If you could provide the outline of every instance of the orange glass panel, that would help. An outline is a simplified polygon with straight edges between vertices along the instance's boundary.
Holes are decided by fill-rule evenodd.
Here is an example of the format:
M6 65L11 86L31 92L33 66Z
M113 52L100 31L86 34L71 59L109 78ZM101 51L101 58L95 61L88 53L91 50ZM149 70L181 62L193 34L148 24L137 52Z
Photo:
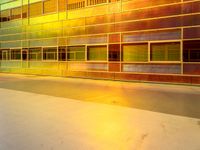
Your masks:
M120 42L120 34L110 34L109 37L109 43L113 43Z
M19 8L15 8L11 9L11 19L17 19L21 18L21 7L17 7Z
M120 70L120 63L109 63L109 71L115 72L119 72Z
M22 5L22 18L27 18L28 16L28 5L24 5L23 7Z
M31 4L29 8L30 12L30 15L29 13L30 17L38 16L42 15L43 11L43 7L42 2L39 2Z
M58 0L58 10L61 11L66 11L67 5L67 0Z
M10 20L10 10L3 10L5 11L1 11L1 22L8 21Z
M44 1L44 13L49 13L58 11L57 10L57 0L46 0L48 1Z

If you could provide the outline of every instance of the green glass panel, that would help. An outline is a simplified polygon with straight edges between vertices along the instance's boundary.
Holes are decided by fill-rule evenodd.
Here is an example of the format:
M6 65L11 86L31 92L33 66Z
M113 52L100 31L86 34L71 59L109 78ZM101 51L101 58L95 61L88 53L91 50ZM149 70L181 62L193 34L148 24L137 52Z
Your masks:
M1 22L1 28L5 28L17 26L21 26L22 24L22 20L13 20L11 21Z
M151 45L151 61L180 61L180 43L156 43Z
M21 50L19 49L17 50L11 50L11 60L20 60L21 58Z
M67 56L68 56L68 60L77 61L85 60L85 46L75 46L71 47L68 47Z
M172 45L168 45L168 60L171 61L180 61L180 44L170 44Z
M21 34L17 34L15 35L1 36L0 37L0 41L10 41L21 40L22 39L22 35Z
M5 42L1 43L1 48L10 48L21 47L21 41L17 41L15 42Z
M165 45L154 45L152 46L151 55L151 60L154 61L162 61L166 60L165 56L166 58L165 49Z
M57 60L57 48L55 47L51 48L53 47L49 48L44 48L43 51L43 60Z
M96 46L94 47L89 47L88 50L88 60L99 61L106 61L107 59L107 47L105 46Z
M41 48L33 48L29 49L29 59L34 61L41 60Z
M33 40L29 41L29 43L30 47L45 46L56 46L57 44L57 39L53 38L55 39L49 39L37 40Z
M139 61L144 62L148 61L148 45L146 44L139 44L137 45L124 45L123 48L123 56L122 60L125 61Z

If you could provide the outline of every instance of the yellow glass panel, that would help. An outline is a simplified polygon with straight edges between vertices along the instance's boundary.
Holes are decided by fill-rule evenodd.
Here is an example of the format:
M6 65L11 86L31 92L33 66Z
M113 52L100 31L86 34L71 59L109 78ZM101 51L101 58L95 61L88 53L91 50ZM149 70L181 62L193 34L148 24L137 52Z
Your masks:
M18 0L14 1L7 3L1 5L1 10L4 10L13 8L20 7L22 3L21 0ZM0 0L1 1L3 0Z
M30 18L29 23L32 24L46 23L49 22L58 21L58 14L57 13L55 14L47 15L38 17Z
M123 61L129 61L144 62L148 61L148 44L138 44L134 45L124 45L123 48Z

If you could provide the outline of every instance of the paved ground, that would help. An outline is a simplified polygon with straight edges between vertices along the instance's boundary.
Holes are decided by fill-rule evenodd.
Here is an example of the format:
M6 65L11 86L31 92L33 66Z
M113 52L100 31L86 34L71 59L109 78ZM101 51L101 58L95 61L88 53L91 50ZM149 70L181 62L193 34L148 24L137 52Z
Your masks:
M75 79L52 77L45 77L29 75L22 75L0 74L0 150L101 150L137 150L141 149L148 150L200 150L200 87L196 86L171 85L142 83L119 82L96 80Z

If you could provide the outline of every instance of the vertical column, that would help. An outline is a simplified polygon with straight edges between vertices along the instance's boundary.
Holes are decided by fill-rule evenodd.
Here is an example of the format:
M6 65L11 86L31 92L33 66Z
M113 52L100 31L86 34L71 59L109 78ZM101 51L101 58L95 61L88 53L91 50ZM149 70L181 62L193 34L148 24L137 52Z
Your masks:
M184 66L183 61L183 28L181 28L181 36L180 49L180 55L181 69L181 74L185 73L184 72L184 69L183 71L184 67L183 64Z
M43 47L41 47L41 61L43 61Z
M58 43L56 47L57 47L57 63L59 60L59 48ZM57 39L57 41L58 41L58 40Z
M109 34L106 34L107 38L107 46L106 44L107 48L107 61L106 59L107 63L107 72L109 72Z
M148 62L152 61L151 60L151 44L152 43L148 42Z
M115 34L109 34L108 37L109 35L108 42L108 57L109 67L109 71L114 72L121 72L121 33L117 33Z
M123 62L122 57L122 32L120 32L120 72L122 72L122 60Z

